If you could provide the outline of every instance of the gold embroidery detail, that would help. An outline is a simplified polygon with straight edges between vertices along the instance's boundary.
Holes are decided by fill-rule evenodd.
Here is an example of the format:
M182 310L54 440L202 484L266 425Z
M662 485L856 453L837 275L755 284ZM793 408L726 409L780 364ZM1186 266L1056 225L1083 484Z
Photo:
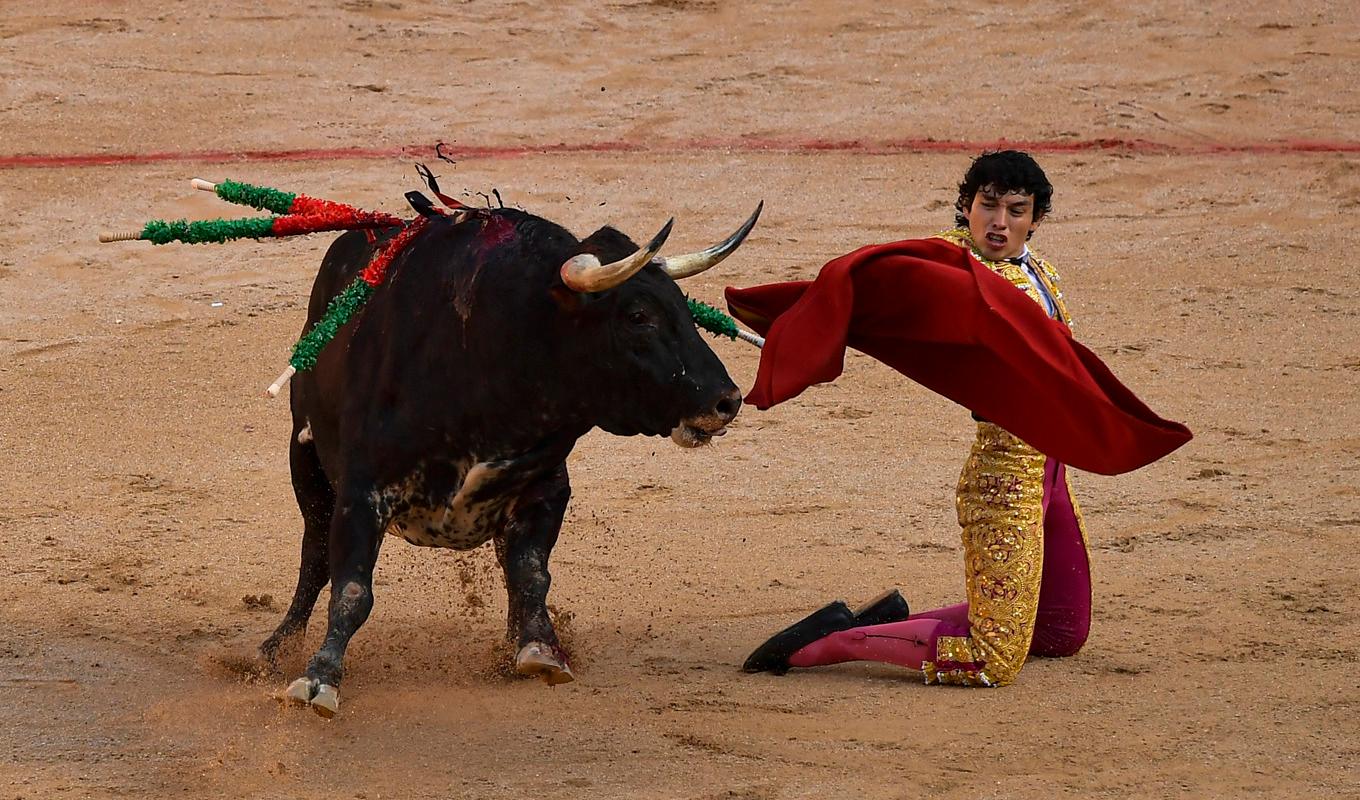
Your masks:
M969 664L975 663L978 659L974 656L969 637L940 636L937 640L936 649L937 659L941 661Z
M991 678L985 670L980 670L963 668L939 669L934 662L923 662L922 669L925 684L930 684L996 687L1002 685Z

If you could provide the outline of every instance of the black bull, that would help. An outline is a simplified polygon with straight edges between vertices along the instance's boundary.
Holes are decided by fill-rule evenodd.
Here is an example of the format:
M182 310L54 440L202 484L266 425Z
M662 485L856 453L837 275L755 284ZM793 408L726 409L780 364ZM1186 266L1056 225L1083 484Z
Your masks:
M736 416L742 399L724 367L695 328L675 279L711 265L737 247L757 216L720 246L687 257L686 268L654 255L670 226L643 249L609 226L580 241L555 223L513 209L494 209L434 219L393 262L388 280L321 354L315 368L292 381L290 459L293 487L305 523L296 593L282 622L260 649L271 664L284 644L302 632L323 586L331 584L326 639L286 694L328 716L336 711L345 647L373 608L373 570L385 533L419 545L470 550L492 539L507 589L509 636L517 641L516 669L556 684L573 678L545 605L550 579L547 565L571 493L565 459L578 439L596 426L616 435L668 435L688 447L708 441ZM307 329L368 262L375 246L361 232L339 236L324 259L310 298ZM568 268L583 253L586 267L624 267L623 280L611 288L574 279Z

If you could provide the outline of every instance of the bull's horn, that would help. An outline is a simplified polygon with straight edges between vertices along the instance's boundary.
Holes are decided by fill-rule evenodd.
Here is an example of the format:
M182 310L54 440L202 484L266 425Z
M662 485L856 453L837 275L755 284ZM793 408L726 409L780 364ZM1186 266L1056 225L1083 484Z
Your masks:
M658 263L672 278L677 280L698 274L718 264L738 248L752 229L758 219L763 208L763 199L754 212L736 232L720 243L700 252L658 259Z
M648 264L660 249L669 235L674 221L672 217L647 245L626 258L607 264L602 264L594 254L579 254L567 260L560 269L561 279L568 288L580 292L602 292L621 284Z

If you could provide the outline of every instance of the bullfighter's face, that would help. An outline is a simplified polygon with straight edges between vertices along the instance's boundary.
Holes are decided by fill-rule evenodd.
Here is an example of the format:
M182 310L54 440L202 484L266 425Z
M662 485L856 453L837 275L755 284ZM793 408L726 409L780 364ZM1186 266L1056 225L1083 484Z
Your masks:
M982 187L976 192L966 215L969 233L976 248L986 259L994 261L1020 256L1030 234L1038 227L1040 220L1034 217L1034 204L1032 195L1016 191L1000 194L989 187Z

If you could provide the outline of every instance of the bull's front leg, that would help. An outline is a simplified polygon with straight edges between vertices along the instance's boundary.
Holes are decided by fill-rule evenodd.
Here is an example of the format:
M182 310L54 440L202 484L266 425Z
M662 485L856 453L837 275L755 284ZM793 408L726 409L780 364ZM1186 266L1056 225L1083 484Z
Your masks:
M287 689L286 696L296 702L309 704L318 714L330 718L338 711L338 690L343 673L342 662L350 640L367 618L373 606L372 577L387 520L383 515L371 483L347 483L339 494L329 533L330 595L327 634L320 648L308 664L305 676L297 679Z
M514 668L521 674L538 676L551 685L574 681L566 654L560 643L546 607L546 598L551 582L548 560L557 539L570 495L570 488L564 464L549 477L531 487L515 505L512 518L507 525L503 541L497 540L497 551L504 573L508 597L509 635L518 642Z

